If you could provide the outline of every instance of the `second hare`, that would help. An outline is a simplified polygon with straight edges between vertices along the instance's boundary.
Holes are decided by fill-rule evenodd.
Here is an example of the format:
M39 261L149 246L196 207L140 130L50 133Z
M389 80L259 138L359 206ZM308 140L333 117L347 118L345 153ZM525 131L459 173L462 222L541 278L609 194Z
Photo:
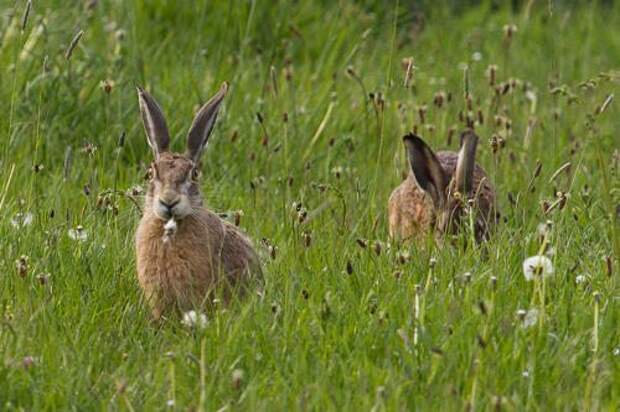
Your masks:
M144 89L138 88L139 105L148 142L154 154L154 160L149 169L149 180L143 215L138 226L136 236L136 247L138 279L156 320L169 311L184 311L206 304L213 297L213 290L222 290L225 298L229 298L233 292L242 290L254 276L260 276L259 260L250 240L238 229L204 207L199 185L200 167L199 160L214 126L220 106L227 92L228 85L224 83L217 94L198 111L188 133L185 153L174 153L169 150L170 139L165 119L156 101Z
M459 152L445 151L434 152L420 137L414 134L408 134L403 139L407 152L411 170L408 176L391 194L388 205L390 237L402 240L414 238L423 239L433 230L437 235L456 234L459 229L472 223L475 236L477 241L487 240L490 230L496 221L496 197L495 190L489 180L485 171L475 161L478 138L472 130L466 130L461 135L461 144Z

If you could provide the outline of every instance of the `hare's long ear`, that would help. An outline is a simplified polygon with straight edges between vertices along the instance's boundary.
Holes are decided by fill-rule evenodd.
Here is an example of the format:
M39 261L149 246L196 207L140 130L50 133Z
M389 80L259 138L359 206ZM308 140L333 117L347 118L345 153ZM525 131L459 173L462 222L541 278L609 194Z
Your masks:
M138 86L137 89L139 101L139 105L143 123L147 137L148 144L153 149L156 160L161 153L168 151L170 139L168 130L164 116L158 104L145 90Z
M222 102L228 90L228 84L224 82L217 93L206 103L202 106L195 117L188 134L187 149L187 154L194 162L198 161L203 150L206 145L213 128Z
M449 178L431 148L419 137L413 134L408 134L403 139L407 149L410 164L418 187L430 195L435 207L439 208L445 204L446 198L446 189L449 183Z
M473 186L476 153L478 138L474 132L470 130L466 130L461 135L461 146L459 151L455 174L455 183L458 191L463 194L467 194L471 193Z

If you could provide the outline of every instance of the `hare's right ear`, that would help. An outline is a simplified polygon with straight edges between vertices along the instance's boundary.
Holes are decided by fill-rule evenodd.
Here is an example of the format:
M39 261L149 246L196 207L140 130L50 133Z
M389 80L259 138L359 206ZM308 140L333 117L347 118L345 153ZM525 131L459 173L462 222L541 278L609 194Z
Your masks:
M145 90L138 86L137 90L141 115L147 138L148 144L152 149L156 160L161 153L168 151L170 139L168 130L164 116L158 104Z
M405 144L408 152L409 161L417 184L420 189L429 194L436 208L440 208L445 204L446 198L446 189L449 183L449 178L432 150L420 137L410 133L403 138Z

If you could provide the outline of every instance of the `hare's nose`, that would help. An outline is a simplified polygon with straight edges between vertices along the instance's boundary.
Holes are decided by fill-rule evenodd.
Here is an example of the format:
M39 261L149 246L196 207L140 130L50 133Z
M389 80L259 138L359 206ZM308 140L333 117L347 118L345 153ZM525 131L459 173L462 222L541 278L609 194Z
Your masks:
M170 202L167 202L161 199L159 199L159 203L169 211L170 211L178 204L180 200L178 199L174 201Z

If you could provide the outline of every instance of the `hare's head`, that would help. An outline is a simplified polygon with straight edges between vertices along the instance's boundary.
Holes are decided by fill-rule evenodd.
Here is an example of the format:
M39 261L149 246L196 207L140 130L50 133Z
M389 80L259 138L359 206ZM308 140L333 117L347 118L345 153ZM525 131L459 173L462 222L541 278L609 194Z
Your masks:
M146 198L145 208L149 208L159 218L163 220L174 219L179 220L192 213L193 209L201 206L202 202L198 183L198 179L200 175L199 162L201 154L206 145L216 120L220 106L227 92L228 84L224 83L216 95L211 98L197 113L188 133L186 150L185 154L173 153L169 151L170 139L165 119L157 102L142 88L138 88L138 93L140 109L148 143L153 150L154 158L149 170L149 186Z
M467 130L461 134L461 145L458 155L451 153L451 155L440 159L420 137L413 134L409 134L403 138L407 149L409 160L417 186L432 198L435 228L439 234L455 234L463 223L467 202L473 195L474 186L475 158L478 138L473 131ZM484 225L484 219L476 219L476 236L482 235L486 228L477 226ZM453 164L456 156L456 165ZM445 156L441 152L439 156Z

